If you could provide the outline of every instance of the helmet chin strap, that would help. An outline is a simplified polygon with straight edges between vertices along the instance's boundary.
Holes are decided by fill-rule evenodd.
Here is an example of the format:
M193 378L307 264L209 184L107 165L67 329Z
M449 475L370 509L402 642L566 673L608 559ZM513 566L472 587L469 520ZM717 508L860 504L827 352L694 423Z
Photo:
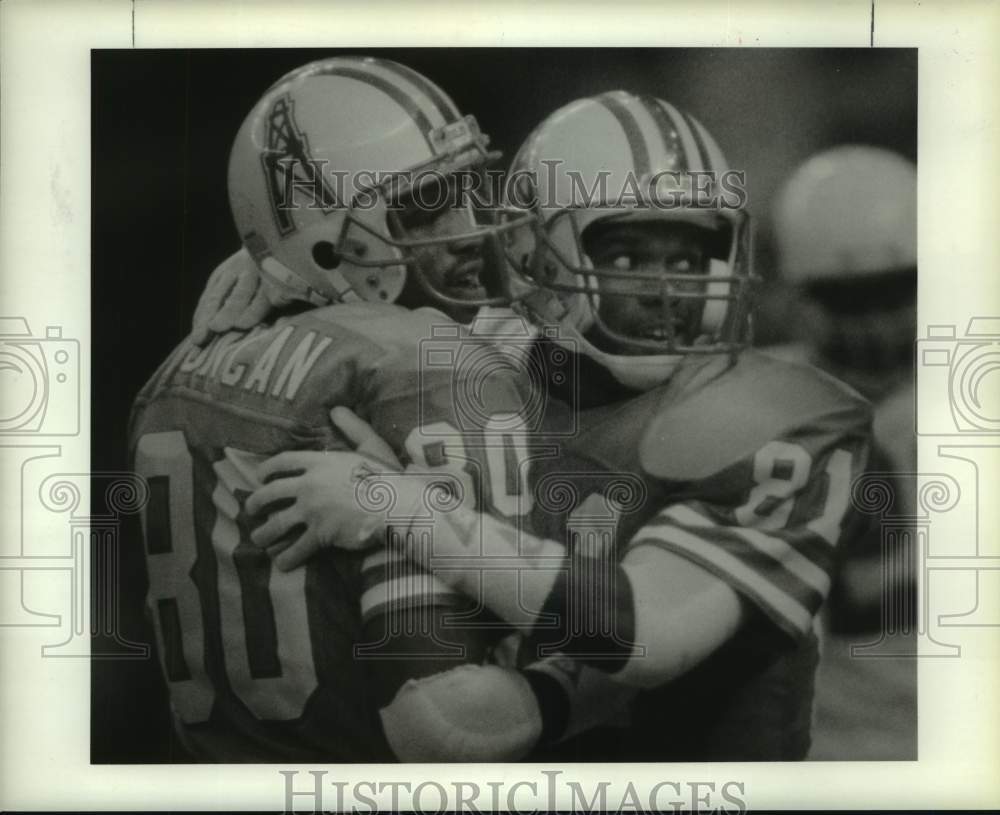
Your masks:
M621 384L633 390L645 391L668 381L683 358L679 355L638 355L634 356L613 354L602 351L586 338L578 326L582 325L577 300L589 309L586 294L572 295L568 304L551 292L539 290L521 302L520 306L534 321L550 325L555 324L559 325L559 333L551 339L569 351L582 354L592 359L608 371Z
M612 374L620 384L637 391L646 391L658 386L669 380L683 359L682 355L663 354L659 355L624 355L607 353L598 348L573 326L564 326L555 341L568 348L591 358Z
M706 290L706 298L700 326L702 335L716 333L722 328L729 309L729 302L723 298L731 293L732 283L727 280L718 280L730 275L730 266L726 261L712 257L709 261Z
M345 276L336 270L328 270L324 273L333 289L337 292L337 296L329 296L318 291L304 279L272 256L266 256L259 263L263 278L268 284L267 294L273 304L282 304L291 299L307 302L318 307L338 303L358 302L362 299Z
M330 304L332 300L314 289L302 278L272 256L266 256L258 264L262 272L262 276L268 285L266 290L269 298L273 304L285 302L290 299L298 300L310 303L318 307Z

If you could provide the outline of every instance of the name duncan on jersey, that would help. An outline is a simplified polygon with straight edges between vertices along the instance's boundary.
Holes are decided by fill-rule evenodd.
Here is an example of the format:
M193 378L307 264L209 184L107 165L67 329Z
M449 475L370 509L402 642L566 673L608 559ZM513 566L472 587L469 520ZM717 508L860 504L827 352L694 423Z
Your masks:
M203 376L227 386L261 394L268 392L273 397L292 401L309 372L332 342L331 337L322 337L315 331L307 331L293 348L279 368L277 363L297 326L289 325L279 329L256 326L247 333L232 332L216 337L205 348L191 347L179 367L180 372ZM243 355L244 361L239 360L240 352L252 345L267 339L271 340L261 354Z

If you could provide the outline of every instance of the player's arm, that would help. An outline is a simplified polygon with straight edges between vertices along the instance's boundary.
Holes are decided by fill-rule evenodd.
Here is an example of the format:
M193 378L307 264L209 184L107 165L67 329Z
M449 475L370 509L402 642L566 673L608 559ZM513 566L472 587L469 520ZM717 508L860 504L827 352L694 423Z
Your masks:
M475 603L389 545L375 547L363 561L360 609L364 640L358 644L357 663L364 670L388 743L398 759L409 762L504 761L521 757L537 743L546 723L523 676L514 670L484 665L494 645L509 629L474 607ZM391 447L349 409L333 408L330 420L355 450L376 461L388 475L403 469ZM478 624L461 623L475 612Z
M449 569L441 574L462 592L481 594L484 603L504 619L524 619L525 608L534 612L533 639L543 649L556 647L584 658L628 685L653 686L682 675L732 637L751 616L794 640L809 637L814 619L828 591L837 545L855 531L856 517L850 505L850 486L866 464L868 440L864 428L848 428L844 432L800 433L764 444L755 454L688 492L702 496L667 506L631 537L620 565L609 565L562 554L554 541L535 540L488 516L476 517L465 508L441 515L435 530L434 553L438 558L470 559L468 570ZM505 541L510 558L519 558L520 569L516 579L491 574L474 560L481 540L489 538L496 557L498 541ZM427 557L413 539L400 537L410 557ZM585 625L586 620L610 621L612 625Z
M356 647L355 665L364 670L372 699L380 715L387 742L399 760L409 762L464 761L498 761L516 758L536 741L540 719L523 695L521 682L498 669L487 669L482 666L499 631L480 626L456 625L456 621L474 611L474 603L397 552L388 548L377 548L366 558L361 576L363 588L361 600L363 639Z
M523 627L527 623L540 647L590 655L586 659L602 671L617 672L634 663L622 677L636 685L657 684L683 672L717 648L737 629L742 619L739 598L731 586L689 559L660 547L634 547L618 565L590 558L568 556L561 542L538 538L499 519L463 504L434 516L433 557L422 536L409 528L391 527L395 544L407 557L463 595L477 599L501 619ZM251 536L262 547L281 539L287 547L275 560L282 570L296 567L327 545L358 549L370 545L375 532L386 527L385 515L357 497L383 482L384 465L358 453L283 453L263 464L262 478L284 473L248 498L247 510L255 515L267 506L295 498L294 504L271 515ZM429 491L442 483L442 475L411 472L392 480L394 512L411 505L417 517ZM574 616L614 621L613 629L571 626ZM288 532L294 528L302 530L295 542L288 545ZM496 562L516 563L518 568L492 568ZM447 562L448 569L434 567Z
M567 554L559 542L535 538L493 517L463 510L445 514L435 527L434 552L441 562L468 562L468 569L450 567L439 571L440 576L459 591L481 599L499 618L523 624L527 615L533 616L530 640L540 658L562 650L626 684L640 687L657 685L679 676L708 656L735 633L744 619L745 607L739 592L729 581L682 554L659 546L632 545L620 564ZM477 561L482 539L490 539L489 556L519 562L520 569L492 569L490 563ZM398 536L408 557L427 560L427 553L413 536Z
M588 655L584 658L630 685L651 686L685 673L733 635L751 610L794 638L806 636L828 589L834 549L850 525L850 484L866 463L868 436L864 421L847 426L833 413L819 431L803 429L763 445L757 452L686 491L703 497L668 506L634 535L620 564L595 567L595 560L567 555L559 542L535 538L463 503L435 515L433 557L420 536L401 526L395 530L398 546L410 558L430 569L447 562L438 575L461 593L478 598L500 618L523 625L528 614L535 639L543 647ZM334 522L318 529L304 547L335 544L348 547L364 545L364 525L386 520L358 503L357 493L373 475L371 462L353 454L338 454L337 460L309 461L311 481L323 485L324 506L311 511ZM426 505L426 492L439 478L413 472L395 483L396 507ZM262 531L258 544L284 531L280 524ZM571 625L577 619L613 621L613 626ZM518 568L491 569L498 556Z
M601 670L621 674L621 680L637 685L658 684L684 672L713 651L735 632L742 619L742 606L734 587L689 559L661 547L634 547L619 565L588 558L568 556L561 542L534 537L490 515L461 504L435 516L433 555L411 528L392 528L396 546L410 559L460 593L478 599L499 618L521 626L528 622L539 647L576 653ZM358 494L379 481L385 466L358 453L285 453L264 464L264 474L296 471L297 475L278 479L255 492L246 507L253 515L269 504L297 497L294 505L275 514L253 532L253 541L262 546L286 537L292 527L304 529L296 541L276 558L278 568L294 568L324 546L335 545L357 548L369 545L374 531L385 527L385 515L365 507ZM442 482L442 475L413 472L393 480L394 508L426 506L426 493ZM612 629L571 626L570 622L578 616L615 621ZM518 566L493 569L494 559ZM448 569L434 567L446 562Z
M481 664L496 636L484 638L484 629L454 626L455 617L470 608L470 600L394 548L378 547L366 558L362 574L363 588L361 603L369 681L388 742L398 758L404 761L503 761L520 759L540 744L555 743L615 718L634 691L574 659L545 657L521 669ZM393 474L401 468L391 449L367 425L347 410L335 407L330 418L356 450L366 455L368 466ZM313 473L293 490L304 508L324 503L334 455L310 453L294 461L282 459L273 467L275 473ZM280 554L277 563L287 565L307 556L299 540L286 561ZM306 540L319 541L321 536L308 530ZM292 485L287 476L277 486ZM276 554L288 540L271 549ZM320 486L315 494L307 485Z
M478 598L502 619L522 624L530 615L533 638L541 648L584 654L584 659L629 685L650 686L670 680L702 661L736 632L751 611L794 638L807 636L829 585L835 547L849 527L851 482L864 466L868 441L863 434L827 436L820 441L802 437L769 443L743 464L747 485L735 501L692 500L668 506L634 535L620 564L598 565L593 559L567 556L560 542L535 538L496 518L462 505L436 515L433 556L437 563L448 563L437 575L461 593ZM324 477L328 499L340 495L339 521L353 515L364 523L367 514L356 506L355 489L371 475L360 471L364 458L339 463L340 487ZM396 529L397 544L408 557L433 570L432 554L411 529ZM422 502L433 477L415 473L397 482L397 502ZM504 557L519 567L496 570L483 557L482 541L489 541L489 558ZM359 541L358 534L342 524L342 530L328 530L330 540ZM574 619L611 620L612 626L572 625Z
M828 592L838 546L858 531L859 520L850 502L851 485L866 465L869 439L863 422L840 427L831 423L822 430L793 432L762 446L753 455L688 490L689 499L665 507L632 536L620 566L600 571L570 557L555 577L541 574L522 582L522 605L548 612L567 622L601 618L615 622L596 637L577 623L567 631L535 625L535 640L544 646L559 638L576 650L605 657L594 665L610 671L617 680L641 686L655 685L683 674L730 638L750 618L794 641L809 637L815 617ZM486 594L486 603L503 617L516 594ZM454 540L452 552L458 552L460 538L475 540L474 525L442 541ZM435 538L435 553L448 551ZM483 519L482 524L496 528L495 520Z

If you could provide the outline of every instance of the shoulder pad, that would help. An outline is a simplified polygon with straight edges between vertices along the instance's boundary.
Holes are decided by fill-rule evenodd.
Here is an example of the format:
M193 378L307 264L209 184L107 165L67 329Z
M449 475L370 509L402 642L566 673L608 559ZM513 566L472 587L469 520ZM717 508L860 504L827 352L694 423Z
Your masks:
M673 480L696 480L708 477L748 457L769 441L799 429L814 427L845 431L870 425L871 408L862 397L842 383L815 368L778 360L754 351L746 351L732 365L700 361L684 366L667 387L663 403L648 425L640 445L640 461L645 471L656 477Z

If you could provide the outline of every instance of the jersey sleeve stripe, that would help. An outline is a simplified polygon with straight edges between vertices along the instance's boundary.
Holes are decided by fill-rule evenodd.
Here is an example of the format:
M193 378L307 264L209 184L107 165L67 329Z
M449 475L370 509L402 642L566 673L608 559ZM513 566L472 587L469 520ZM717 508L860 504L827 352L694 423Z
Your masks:
M379 617L387 617L394 616L403 618L403 622L397 624L398 628L416 630L416 626L421 625L417 620L426 613L427 609L453 609L457 612L463 607L463 601L461 597L454 595L418 595L403 601L397 599L390 602L380 603L376 602L362 612L362 622L366 625Z
M720 527L698 513L682 505L676 505L663 512L660 517L666 517L686 526L697 527L711 526L742 538L760 551L780 562L784 568L825 597L830 590L831 580L828 573L798 551L783 539L767 535L758 530L742 527Z
M361 614L366 620L380 607L393 608L413 607L418 601L436 604L457 601L461 596L445 584L441 580L426 573L409 576L381 582L364 592L361 598Z
M364 558L362 568L365 570L385 564L390 558L390 553L394 560L398 555L387 546L379 548Z
M362 592L380 583L402 579L418 579L427 575L426 570L421 566L401 557L387 560L384 564L372 566L364 565L361 574Z
M716 545L710 544L690 533L675 527L668 536L639 537L629 546L654 545L678 553L693 560L718 576L746 596L785 631L797 637L808 633L811 629L813 614L806 606L787 591L780 589L767 577L744 561ZM818 608L819 603L810 603Z
M766 535L758 530L743 528L733 528L725 530L744 539L760 551L780 562L784 568L825 597L829 592L831 581L829 574L804 556L782 539Z
M648 540L660 539L668 549L678 537L683 536L686 541L698 541L696 545L707 549L724 551L757 573L772 586L772 591L788 595L813 612L818 610L825 598L824 594L801 579L771 555L759 549L726 527L706 527L695 530L684 528L665 522L645 527L634 537Z
M717 526L714 521L702 514L683 504L678 504L668 508L660 513L657 517L664 517L671 518L683 525L693 527L700 527Z

